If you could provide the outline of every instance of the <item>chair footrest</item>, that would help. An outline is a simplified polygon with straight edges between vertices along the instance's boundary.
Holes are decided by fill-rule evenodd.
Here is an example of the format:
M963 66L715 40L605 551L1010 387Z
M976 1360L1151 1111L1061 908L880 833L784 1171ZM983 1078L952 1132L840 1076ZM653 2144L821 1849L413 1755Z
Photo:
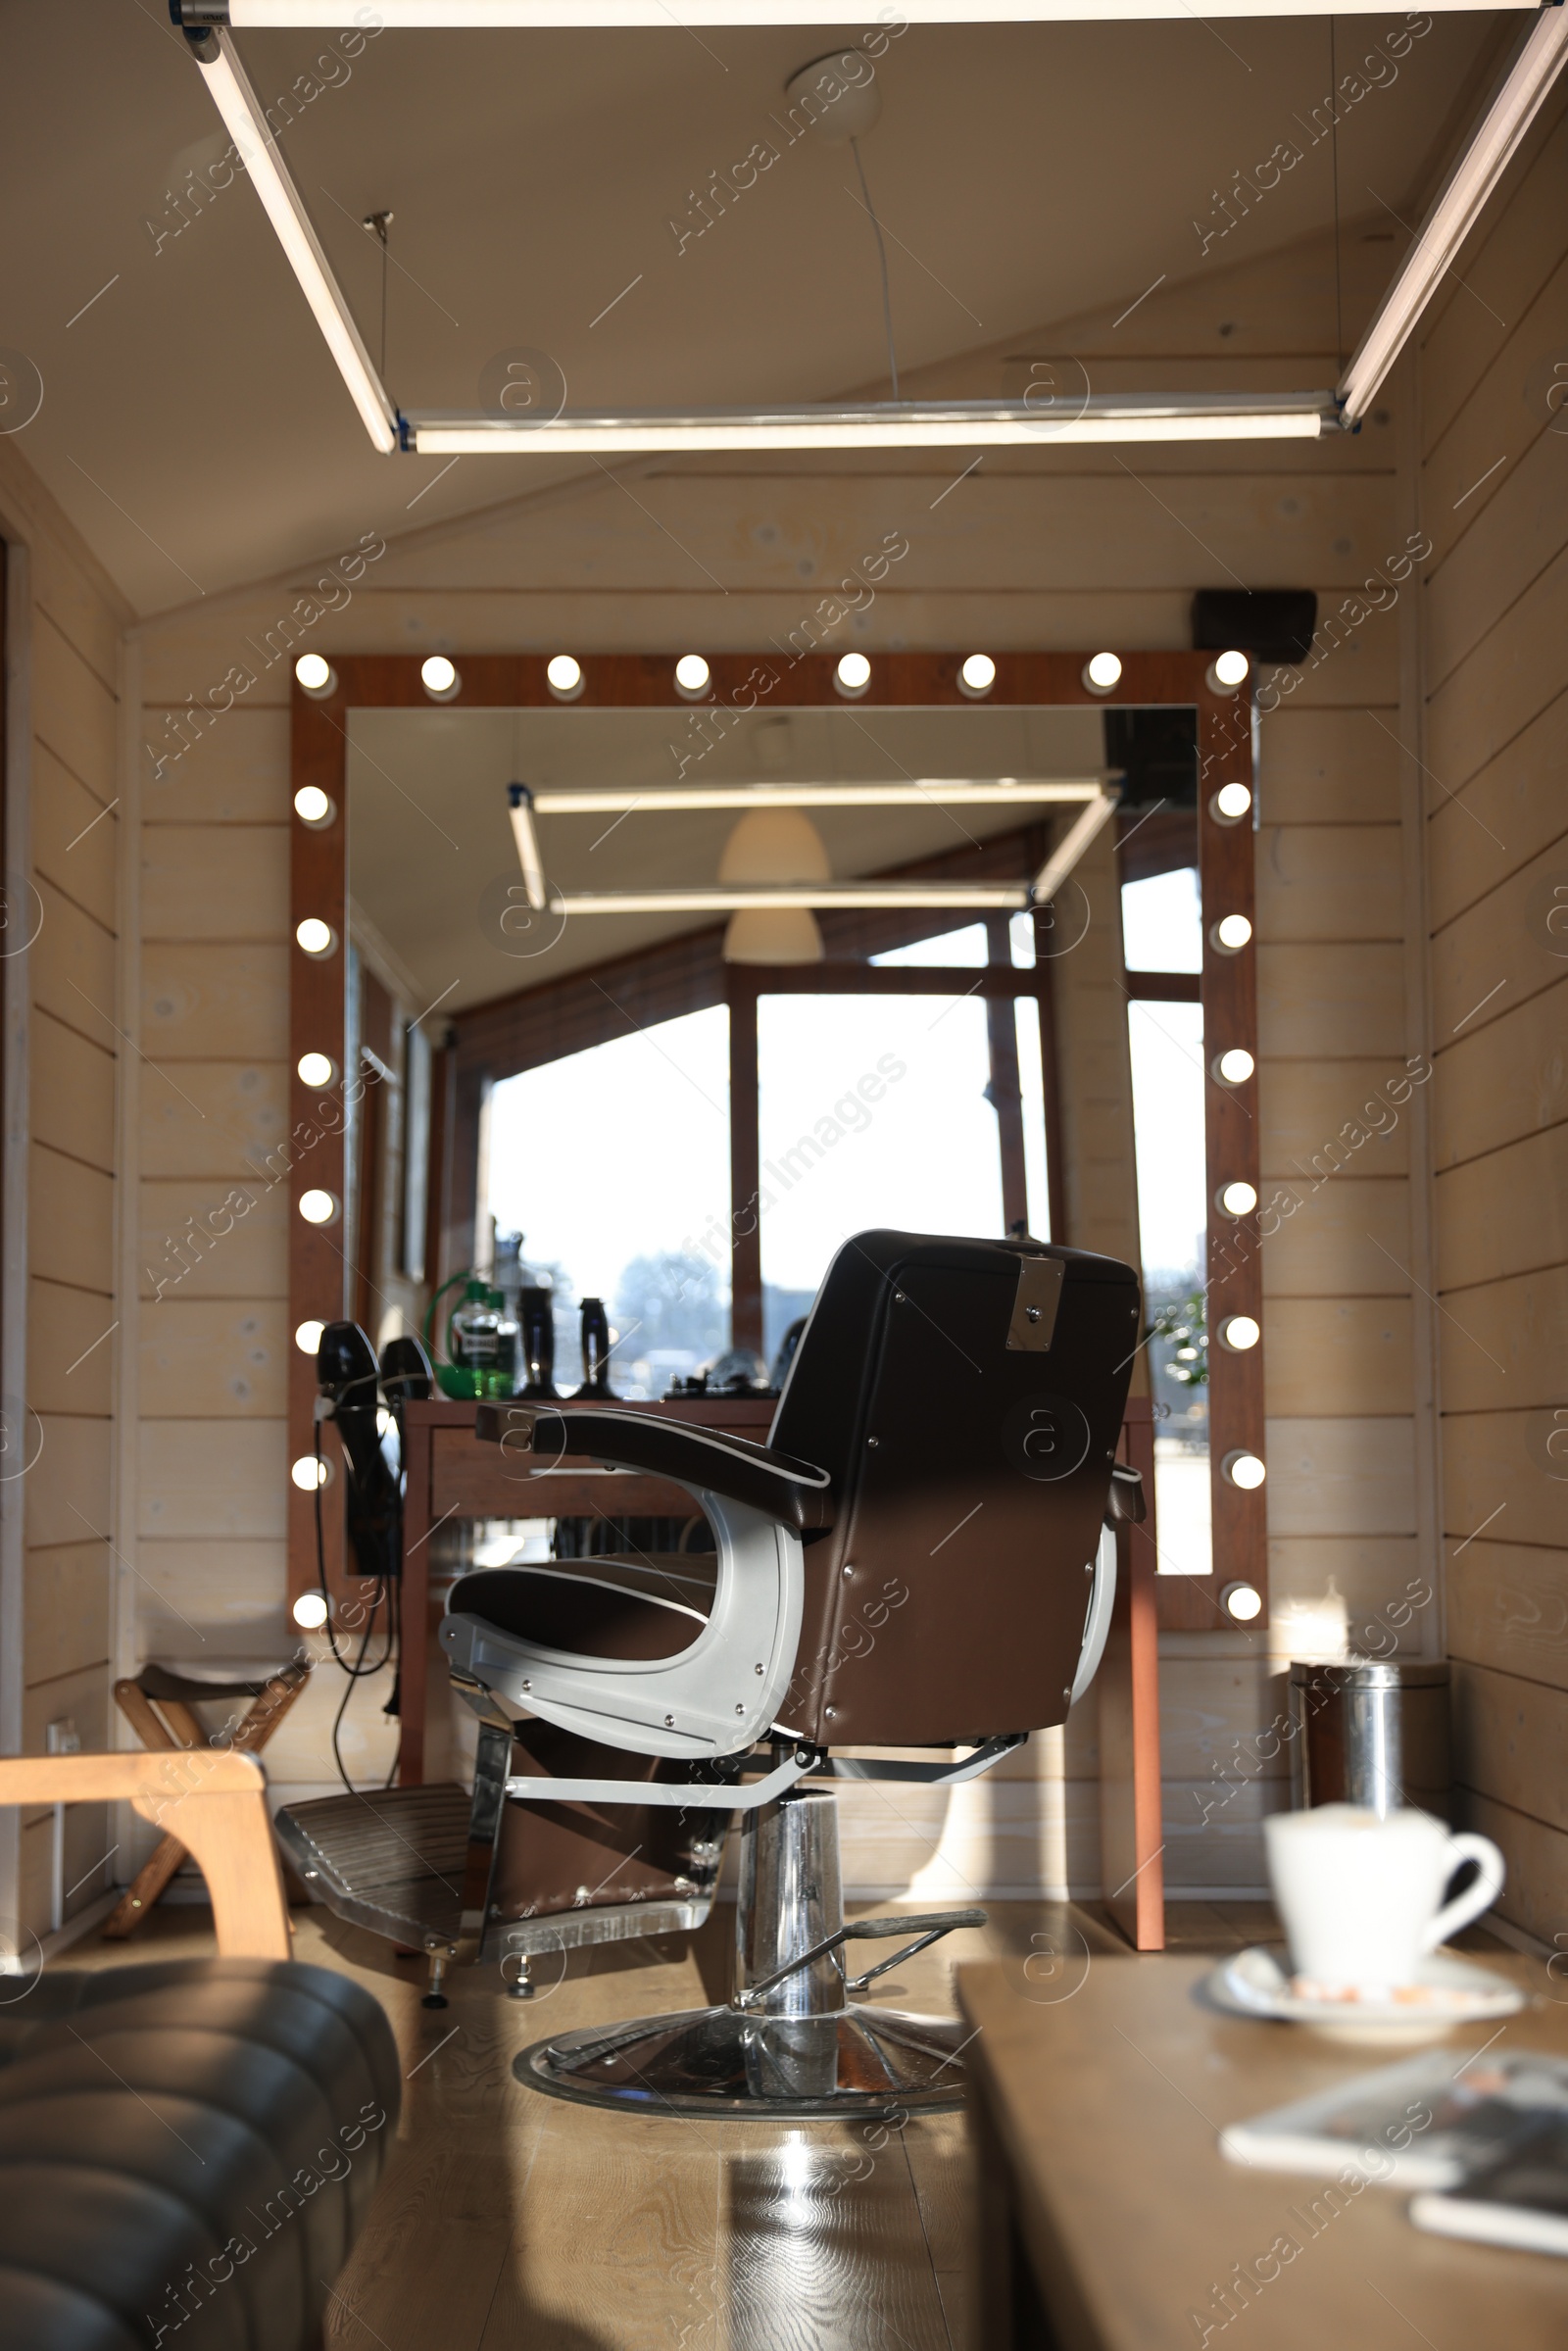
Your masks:
M323 1798L280 1809L274 1821L279 1842L306 1882L335 1913L393 1940L428 1947L455 1944L462 1931L464 1886L471 1803L467 1791L455 1783Z

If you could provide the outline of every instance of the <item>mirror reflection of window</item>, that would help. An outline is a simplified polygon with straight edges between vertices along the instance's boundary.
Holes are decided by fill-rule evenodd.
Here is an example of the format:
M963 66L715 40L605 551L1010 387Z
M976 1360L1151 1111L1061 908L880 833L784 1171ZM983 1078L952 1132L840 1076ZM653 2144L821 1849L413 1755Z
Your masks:
M1155 1331L1148 1346L1156 1414L1154 1452L1160 1572L1211 1574L1206 1317L1206 1198L1202 1011L1199 1004L1132 999L1128 1006L1146 1317ZM1197 871L1183 867L1127 883L1121 893L1125 963L1130 971L1200 972L1201 965L1201 923Z
M730 1325L728 1008L716 1006L659 1024L501 1081L490 1096L488 1203L499 1233L521 1233L523 1265L556 1285L556 1384L567 1394L580 1382L580 1299L603 1298L612 1328L611 1384L627 1398L655 1397L728 1347Z
M1004 1229L997 1119L986 1095L991 1069L985 1002L976 997L763 996L759 1003L759 1070L765 1347L770 1356L789 1322L806 1310L836 1249L854 1233L878 1226L920 1232L1000 1236Z

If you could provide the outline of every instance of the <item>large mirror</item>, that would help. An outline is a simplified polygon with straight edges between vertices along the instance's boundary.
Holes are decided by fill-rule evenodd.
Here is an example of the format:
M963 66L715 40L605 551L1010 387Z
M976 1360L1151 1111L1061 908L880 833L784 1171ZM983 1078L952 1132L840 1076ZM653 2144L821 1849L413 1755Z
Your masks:
M1262 1437L1251 948L1251 753L1247 709L1200 656L1123 656L1107 690L1086 657L1008 657L972 690L956 657L895 657L857 693L820 658L758 691L758 663L715 661L688 693L672 658L556 661L454 656L443 666L401 657L348 659L296 700L295 1036L300 1117L339 1085L345 1112L295 1170L294 1288L300 1437L309 1429L311 1326L347 1310L377 1340L415 1330L461 1375L466 1293L480 1284L519 1320L519 1292L548 1292L556 1383L568 1394L583 1380L582 1340L608 1356L608 1388L630 1402L693 1394L764 1396L836 1247L868 1225L1049 1238L1133 1259L1145 1278L1146 1329L1133 1388L1152 1425L1161 1622L1200 1628L1263 1613ZM711 896L795 885L819 904L728 907ZM314 1534L302 1498L300 1583L314 1575Z

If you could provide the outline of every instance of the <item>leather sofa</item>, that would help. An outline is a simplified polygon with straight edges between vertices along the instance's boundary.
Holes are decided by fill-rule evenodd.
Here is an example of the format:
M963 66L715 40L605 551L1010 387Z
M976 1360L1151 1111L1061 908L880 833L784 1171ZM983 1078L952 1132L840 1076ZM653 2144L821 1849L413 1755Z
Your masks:
M0 1758L0 1804L123 1801L193 1853L209 1883L220 1955L94 1971L65 1967L0 1975L0 2347L17 2351L314 2351L339 2275L390 2155L400 2108L401 2071L392 2030L376 1999L348 1978L289 1959L290 1929L259 1763L249 1755L217 1751Z

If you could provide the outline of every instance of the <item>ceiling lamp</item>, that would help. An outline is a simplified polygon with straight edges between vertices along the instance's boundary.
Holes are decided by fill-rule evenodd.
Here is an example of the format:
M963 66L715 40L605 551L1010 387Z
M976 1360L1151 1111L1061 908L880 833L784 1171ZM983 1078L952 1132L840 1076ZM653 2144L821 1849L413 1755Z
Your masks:
M688 912L714 915L732 912L787 908L914 909L1024 911L1035 902L1036 894L1027 881L957 882L891 881L807 881L795 883L718 883L714 885L669 886L642 891L552 893L551 904L567 915Z
M399 447L397 416L378 376L255 94L226 32L210 29L192 38L191 46L215 103L374 446L384 455ZM225 23L225 14L193 21L210 24Z
M385 391L231 42L227 27L364 28L365 0L171 0L171 6L376 450L447 456L525 451L545 455L1007 446L1310 439L1361 418L1568 59L1568 7L1543 7L1353 357L1337 393L1092 394L1057 415L1007 402L914 402L562 415L533 422L512 416L397 411ZM661 0L377 0L376 27L701 26L807 23L863 26L863 0L686 0L679 18ZM1018 23L1193 17L1187 0L994 0L976 10L953 0L905 0L903 24ZM1290 14L1378 13L1379 0L1297 0ZM1257 0L1214 0L1220 16L1256 14ZM1469 0L1431 0L1435 11L1469 6ZM1535 0L1503 0L1524 10Z
M1024 789L1008 779L986 785L921 784L843 786L737 786L688 790L532 791L520 782L508 786L512 827L529 906L572 914L733 914L724 950L728 960L784 963L821 960L822 947L813 907L1021 911L1051 900L1114 811L1118 795L1095 778L1037 782L1027 788L1034 799L1082 803L1079 813L1034 880L833 880L822 837L803 811L806 807L906 805L927 796L948 806L968 796L993 804ZM689 810L738 808L745 810L726 843L716 884L570 893L553 890L546 878L534 821L536 814L600 814L647 808Z
M1296 394L1095 394L1073 403L1058 418L1021 402L982 401L851 403L735 409L563 414L534 422L509 416L410 412L401 419L405 447L422 455L670 453L953 448L1185 441L1312 439L1338 427L1333 395L1325 390Z
M1494 92L1487 112L1434 201L1399 270L1346 369L1339 395L1346 421L1353 424L1363 416L1530 126L1568 57L1568 8L1545 5Z
M683 0L677 15L662 0L374 0L377 29L519 28L719 28L727 26L845 25L859 33L868 23L864 0ZM902 25L1193 20L1188 0L899 0ZM188 27L230 24L240 28L359 28L366 23L365 0L170 0L173 22ZM1283 16L1384 14L1383 0L1291 0L1291 5L1267 12ZM1258 0L1212 0L1204 19L1259 15ZM1427 0L1433 14L1473 8L1474 0ZM1494 0L1499 8L1528 8L1536 0Z
M921 779L869 783L787 783L534 790L528 797L534 814L589 814L763 808L1041 805L1089 803L1101 799L1105 789L1104 777L1079 778Z
M721 885L827 883L832 867L816 826L801 811L777 808L744 814L730 833L720 859L718 877ZM772 906L736 909L727 924L723 952L725 960L748 964L794 965L822 961L825 954L819 925L809 906Z

